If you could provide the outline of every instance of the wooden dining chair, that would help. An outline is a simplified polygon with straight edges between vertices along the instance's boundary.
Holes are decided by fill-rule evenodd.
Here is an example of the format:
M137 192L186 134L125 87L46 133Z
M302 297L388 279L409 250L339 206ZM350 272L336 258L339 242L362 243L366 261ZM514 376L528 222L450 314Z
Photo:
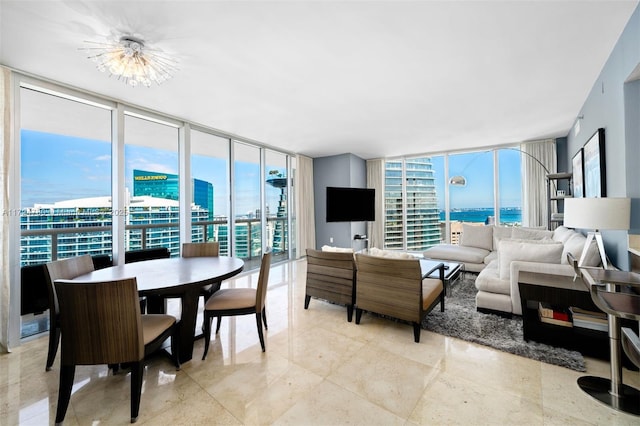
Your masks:
M63 421L69 404L77 365L117 365L126 363L131 365L131 423L135 422L138 417L142 385L143 367L143 358L160 348L167 338L172 337L171 345L173 357L176 367L180 368L178 349L176 318L170 315L158 314L141 316L136 278L129 278L120 280L97 282L80 282L69 280L56 280L54 284L58 299L60 311L60 323L62 347L61 352L61 366L58 401L56 416L56 425Z
M50 262L45 265L45 272L48 295L49 305L49 341L46 365L46 371L50 371L55 359L60 339L59 308L55 289L53 284L55 280L62 279L71 279L95 270L93 260L90 255L79 256Z
M217 317L216 334L218 334L220 328L222 316L231 316L238 315L255 314L259 338L261 346L263 352L265 352L265 346L262 328L264 322L264 328L268 329L266 316L265 301L271 262L271 251L267 251L263 255L256 289L250 288L242 288L222 289L213 294L207 301L205 305L204 316L204 326L205 346L202 360L206 359L211 337L211 324L213 317Z

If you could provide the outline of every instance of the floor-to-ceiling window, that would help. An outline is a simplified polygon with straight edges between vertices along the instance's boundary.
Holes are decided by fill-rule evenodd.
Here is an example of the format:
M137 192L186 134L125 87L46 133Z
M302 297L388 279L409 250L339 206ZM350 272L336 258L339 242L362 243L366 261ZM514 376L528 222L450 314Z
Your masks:
M196 130L191 130L191 145L192 207L192 242L217 241L220 245L220 255L229 255L229 203L230 199L229 188L229 171L230 143L229 139Z
M87 254L96 255L112 255L111 232L112 210L110 205L111 183L111 109L107 106L98 106L59 96L54 96L24 87L20 90L20 120L20 197L21 201L20 218L21 237L20 244L20 265L23 271L21 315L26 315L21 322L21 336L27 336L48 329L45 316L32 316L46 309L47 297L45 284L38 281L36 265L53 260Z
M498 224L508 226L521 226L521 192L520 153L517 148L506 147L501 149L426 157L391 160L386 161L385 182L385 248L418 251L442 242L458 244L463 224L477 225Z
M289 253L289 237L287 200L288 192L288 187L290 180L287 174L287 156L281 153L270 150L265 150L265 193L266 225L266 244L272 248L273 253L272 262L275 262L288 259Z
M10 249L20 253L20 267L40 265L54 259L84 254L114 256L121 262L122 251L163 246L170 249L173 256L178 256L181 240L181 229L188 227L182 221L191 221L191 234L186 233L182 238L193 241L213 239L220 242L222 253L245 258L245 271L259 267L263 246L273 246L279 252L274 260L284 260L295 254L293 201L296 193L289 183L281 189L279 183L268 179L284 178L291 183L297 166L291 154L264 148L253 142L235 140L232 145L230 136L157 113L147 112L134 107L15 74L19 85L16 97L20 106L18 128L20 136L20 173L9 177L20 189L14 200L20 199L20 246ZM47 328L46 315L39 317L38 332ZM183 165L191 172L188 183L184 181L180 169ZM21 282L11 283L12 294L20 294ZM187 198L191 201L188 212L180 211ZM187 143L190 149L179 150L181 142ZM11 314L18 325L19 311ZM182 188L189 188L188 197L181 194ZM180 158L180 152L190 153L189 158ZM263 244L263 235L270 236Z
M262 216L263 208L261 200L261 191L263 178L261 174L261 148L240 142L234 141L234 166L233 187L235 214L234 220L235 238L234 255L249 261L259 261L262 253Z
M125 173L126 199L125 203L127 207L126 224L128 228L125 239L125 249L130 250L159 247L168 247L173 257L180 254L179 222L180 218L179 201L178 150L178 128L173 126L135 116L125 115L124 125L125 143Z

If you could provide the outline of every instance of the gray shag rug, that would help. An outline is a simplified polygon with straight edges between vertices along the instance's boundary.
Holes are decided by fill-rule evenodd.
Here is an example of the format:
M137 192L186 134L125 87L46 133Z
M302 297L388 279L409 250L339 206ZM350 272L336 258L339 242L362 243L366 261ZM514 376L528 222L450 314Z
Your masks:
M477 290L474 285L476 274L467 274L450 287L445 302L445 312L441 312L439 304L428 314L422 324L422 328L436 333L487 346L506 352L579 371L586 371L584 359L581 353L532 341L526 342L523 339L522 317L514 315L512 319L505 318L497 315L476 312L475 297Z

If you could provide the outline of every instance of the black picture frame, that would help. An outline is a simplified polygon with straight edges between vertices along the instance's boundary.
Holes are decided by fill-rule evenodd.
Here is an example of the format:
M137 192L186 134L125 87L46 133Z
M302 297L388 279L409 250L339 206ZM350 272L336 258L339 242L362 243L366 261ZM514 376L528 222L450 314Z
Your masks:
M581 147L572 159L572 170L573 174L572 181L573 188L572 189L572 196L576 198L581 198L585 196L584 187L584 173L583 150Z
M604 128L599 128L589 140L585 144L583 148L583 163L584 191L585 197L606 197L606 181L605 158L605 133Z

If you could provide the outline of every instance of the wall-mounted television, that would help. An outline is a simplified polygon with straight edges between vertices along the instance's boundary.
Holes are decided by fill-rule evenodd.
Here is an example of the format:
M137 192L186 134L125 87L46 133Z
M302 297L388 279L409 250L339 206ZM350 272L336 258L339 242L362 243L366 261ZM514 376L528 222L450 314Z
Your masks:
M375 220L375 189L357 188L335 187L327 187L326 208L326 222L342 222L371 221Z

